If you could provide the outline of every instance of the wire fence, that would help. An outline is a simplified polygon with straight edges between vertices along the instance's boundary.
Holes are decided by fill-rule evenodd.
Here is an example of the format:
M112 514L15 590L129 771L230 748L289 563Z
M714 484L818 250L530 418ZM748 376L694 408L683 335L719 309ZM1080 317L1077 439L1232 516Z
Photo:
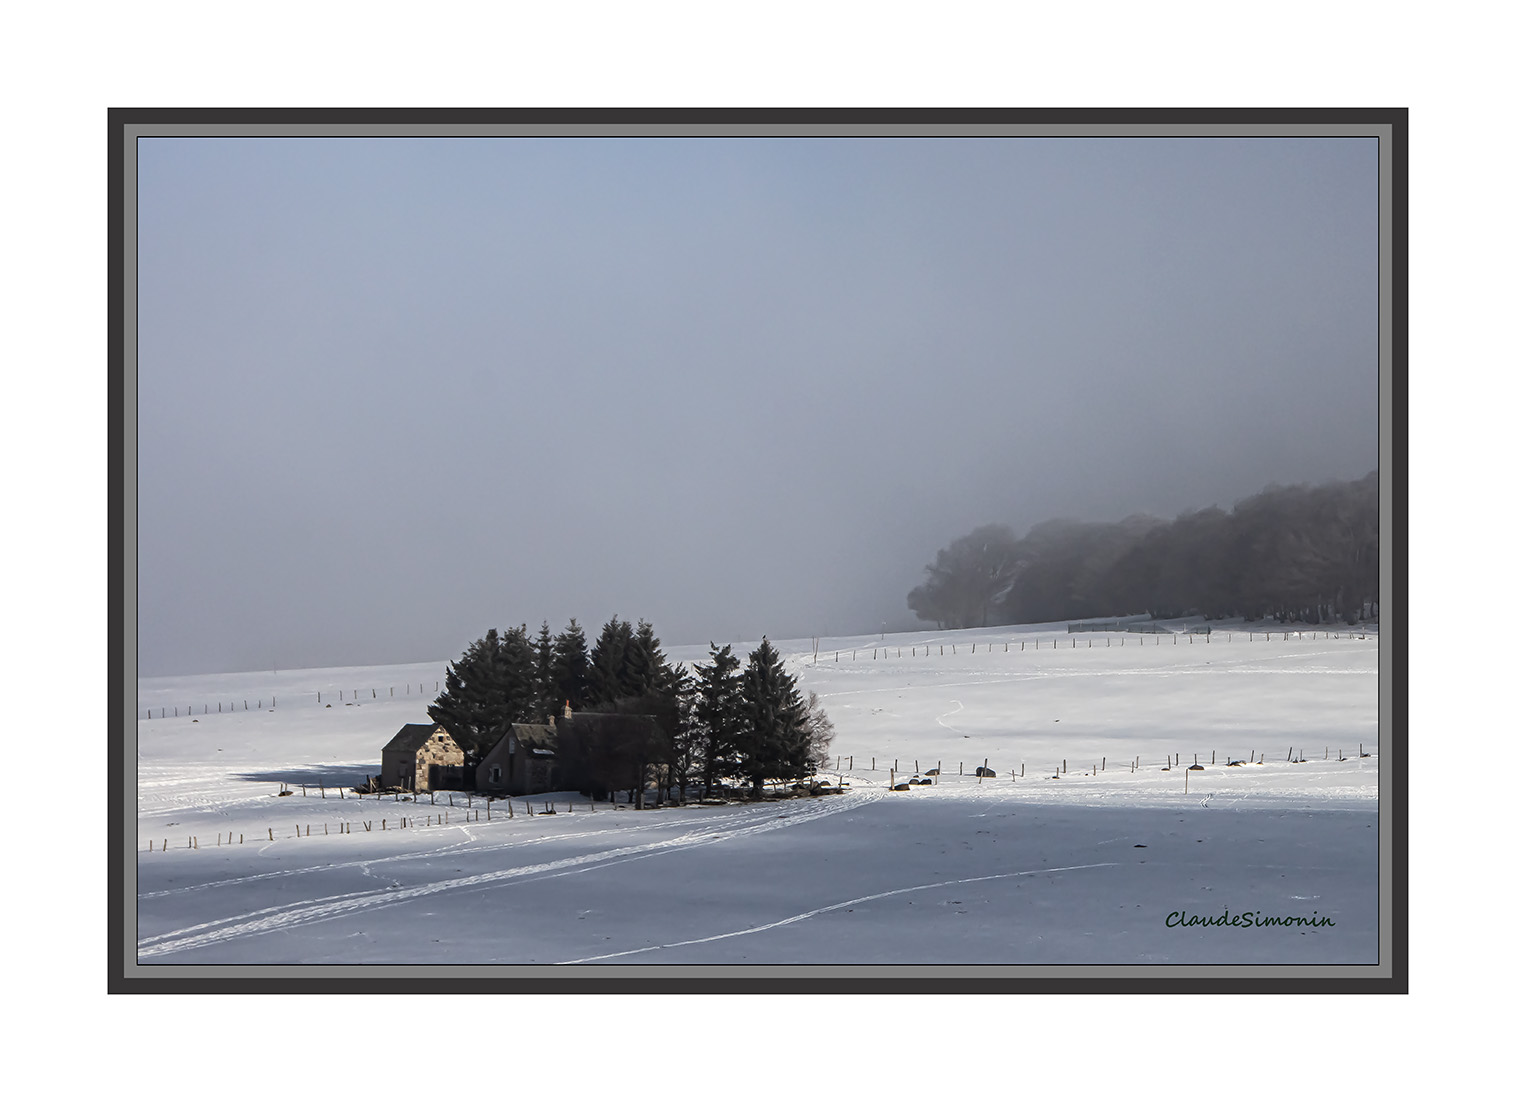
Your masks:
M1063 649L1106 649L1126 646L1129 633L1136 639L1135 646L1157 646L1178 645L1183 638L1191 645L1210 644L1213 638L1226 643L1245 636L1248 642L1287 642L1291 640L1344 639L1366 640L1371 633L1364 631L1308 631L1304 630L1215 632L1207 628L1172 632L1166 629L1150 642L1147 637L1156 632L1129 628L1098 633L1103 645L1094 637L1084 639L1065 637L1061 639ZM931 657L935 648L936 656L943 657L959 654L956 643L904 645L849 649L850 660L857 661L861 653L869 660L894 657ZM1003 640L973 641L965 645L967 654L990 653L1021 653L1029 650L1060 649L1060 638L1034 636L1032 649L1026 647L1027 640ZM812 666L822 661L818 650L813 650ZM834 662L840 662L841 650L834 650ZM1051 645L1047 648L1040 647L1045 640Z
M376 688L369 688L366 696L361 688L337 690L336 700L332 701L332 691L328 689L299 694L296 699L311 703L309 697L314 696L314 705L330 707L334 703L348 705L360 703L366 700L393 699L399 696L425 695L424 682L388 687L386 697L380 698ZM145 719L159 718L204 716L238 712L238 701L234 699L229 701L216 701L214 714L209 703L202 703L198 714L193 704L156 707L145 709ZM278 706L277 695L266 698L244 697L240 702L242 712L262 711L267 698L269 711L275 710ZM434 681L433 695L440 691L440 681Z
M412 803L413 809L400 809L395 828L390 827L391 816L321 821L323 837L371 833L377 828L380 832L450 826L456 812L461 823L496 822L495 804L505 804L504 821L515 820L518 800L524 817L575 813L572 800L561 813L556 800L542 799L540 812L529 797L480 796L481 807L475 808L473 792L444 791L448 806L422 814L413 813L422 796L394 791L369 794L370 803ZM817 772L837 774L837 792L847 787L841 778L865 773L888 773L888 791L899 791L941 783L941 778L952 774L944 760L871 756L866 771L856 755L836 755L831 768ZM977 766L960 759L955 775L974 778L978 785L988 780L1013 783L1027 777L1027 762L1012 765L1004 779L986 756ZM1058 780L1077 775L1091 778L1110 771L1110 757L1103 756L1086 771L1078 761L1072 771L1067 757L1054 762L1049 779ZM1199 752L1192 752L1192 764L1183 766L1180 752L1166 756L1162 768L1151 761L1147 771L1183 771L1188 792L1190 771L1204 771ZM272 826L263 827L252 835L254 843L313 837L313 824L295 824L293 834L276 834ZM281 782L277 797L293 796L297 786L302 798L330 799L325 784L293 784ZM1216 750L1210 751L1210 766L1239 767L1265 764L1265 754L1250 750L1247 761L1227 755L1223 761ZM187 834L184 846L170 846L170 838L150 838L146 852L166 852L170 849L200 850L199 836ZM1291 746L1282 758L1289 765L1319 760L1302 748ZM1336 750L1336 762L1373 758L1361 742L1352 756L1343 747ZM246 845L247 833L227 831L224 842L218 831L215 846ZM1125 764L1114 762L1116 772L1143 773L1140 754ZM596 801L591 796L578 804L585 813L594 814ZM348 787L333 787L338 799L347 800ZM1322 761L1332 761L1333 749L1324 746ZM437 807L437 791L427 793L432 807ZM365 794L355 786L353 798L361 802ZM1045 765L1034 774L1034 780L1044 775ZM901 761L910 761L911 769L902 770ZM929 769L921 770L922 760L928 760ZM619 810L623 805L611 800L611 806ZM465 804L460 809L454 801L461 798Z
M1128 646L1128 635L1135 637L1137 646L1179 645L1182 638L1190 645L1219 641L1280 642L1331 639L1369 639L1369 631L1305 630L1216 632L1209 627L1162 633L1149 642L1150 630L1135 631L1128 627L1089 632L1085 639L1034 636L1028 649L1025 639L973 641L965 645L967 654L1039 652L1043 649L1108 649ZM376 688L338 689L335 701L329 688L297 695L296 700L320 707L345 706L426 693L424 682L386 687L386 695L381 698ZM934 656L958 655L957 643L937 643L849 649L850 661L857 661L862 653L866 660L897 658ZM201 703L198 713L194 704L166 706L144 709L146 720L237 713L239 700L215 701L214 712L210 703ZM242 698L240 712L262 711L266 698L269 711L278 709L277 695L264 698ZM812 651L812 666L822 661L819 648ZM842 650L834 650L834 662L840 663ZM433 695L440 691L440 681L433 681Z
M542 800L538 806L526 797L481 798L481 805L475 808L471 796L461 809L452 804L433 813L414 814L404 811L396 817L387 816L319 822L323 829L321 837L409 830L473 823L515 820L519 810L522 818L575 813L575 804L569 801L561 811L555 800ZM224 839L218 831L214 846L246 845L249 840L262 844L290 838L308 838L313 836L313 823L295 823L292 835L280 831L277 837L273 826L260 827L253 833L227 831ZM171 848L177 850L199 850L201 845L198 835L186 835L184 845L171 845L169 838L150 838L146 852L167 852ZM595 813L595 802L591 799L578 803L583 813ZM411 801L413 797L396 795L396 802ZM495 811L495 804L505 804L503 815ZM382 804L385 797L373 796L369 801ZM283 787L278 795L293 795L292 790ZM454 814L458 815L458 824L453 823Z
M951 760L869 756L866 770L857 754L835 756L831 769L822 771L840 776L867 773L888 773L890 790L903 790L915 785L927 786L941 781L944 776L973 777L980 785L987 779L1001 779L1013 782L1028 775L1026 761L1011 765L1005 779L999 776L1001 770L991 766L989 757L977 763L960 760L953 771ZM1159 767L1151 756L1146 771L1141 763L1141 755L1135 755L1124 763L1104 756L1085 769L1078 757L1073 771L1069 766L1069 758L1058 759L1051 765L1038 767L1033 778L1061 779L1074 775L1093 777L1113 770L1118 773L1202 771L1207 767L1201 762L1202 752L1192 752L1192 764L1183 765L1181 752L1165 755L1165 765ZM1313 761L1353 761L1374 757L1360 742L1351 755L1346 748L1325 746L1320 760L1303 747L1291 746L1275 759L1288 764L1301 764ZM1222 756L1214 749L1209 752L1211 767L1239 767L1265 764L1264 752L1249 750L1247 759L1229 754ZM901 769L902 761L910 763L908 769ZM923 760L929 766L922 771Z

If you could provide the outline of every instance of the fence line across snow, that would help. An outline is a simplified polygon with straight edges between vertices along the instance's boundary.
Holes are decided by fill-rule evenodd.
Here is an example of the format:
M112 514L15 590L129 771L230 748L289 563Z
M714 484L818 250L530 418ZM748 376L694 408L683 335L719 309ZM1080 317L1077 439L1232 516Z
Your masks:
M1208 644L1215 638L1219 641L1282 642L1293 640L1350 639L1367 640L1371 633L1361 630L1248 630L1216 631L1209 625L1183 631L1158 631L1142 625L1114 630L1086 630L1079 624L1080 632L1089 635L1082 648L1078 638L1064 638L1064 649L1102 649L1096 638L1104 639L1103 649L1126 645L1125 634L1138 633L1138 645L1146 645L1145 635L1168 635L1176 646L1182 636L1193 646L1198 637ZM1025 639L970 640L968 655L977 657L979 643L984 642L984 654L1025 652ZM212 714L210 703L201 703L198 714L194 705L150 708L145 710L145 719L179 717L187 718ZM956 643L919 643L910 646L910 657L932 656L935 645L937 658L957 655ZM340 689L336 703L347 705L380 699L376 688L369 688L366 699L361 689ZM871 661L905 657L904 644L893 647L875 646L866 653ZM243 712L263 710L264 700L249 697L241 701ZM216 702L215 714L236 713L238 701ZM412 695L412 684L387 687L386 699L395 698L397 688L405 695ZM1057 636L1047 640L1039 635L1033 637L1034 650L1039 650L1042 641L1049 641L1051 649L1059 649ZM329 690L315 690L317 705L331 706ZM812 650L812 666L820 663L819 650ZM277 709L277 697L269 697L269 711ZM415 694L425 694L424 683L414 685ZM833 663L840 663L841 649L834 651ZM850 650L850 661L858 661L858 650ZM433 693L440 691L440 681L434 681ZM1155 640L1155 645L1165 645Z

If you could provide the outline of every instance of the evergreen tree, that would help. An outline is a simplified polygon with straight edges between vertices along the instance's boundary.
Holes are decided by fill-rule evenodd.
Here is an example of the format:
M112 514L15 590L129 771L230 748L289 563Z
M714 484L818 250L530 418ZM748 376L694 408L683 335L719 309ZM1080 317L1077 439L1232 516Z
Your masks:
M502 665L501 670L502 691L505 699L505 712L510 723L530 722L535 712L535 671L536 657L526 624L507 629L501 636Z
M670 675L666 657L661 650L658 638L654 635L652 627L647 621L639 619L635 633L631 634L626 645L621 690L624 695L642 696L662 692Z
M742 728L740 662L728 644L718 649L712 641L710 645L711 660L708 665L695 664L693 715L693 754L702 773L705 789L709 793L720 778L729 774L736 767L735 755Z
M691 777L699 760L699 735L694 716L697 694L695 680L685 666L681 663L674 667L668 676L664 695L673 705L674 724L670 739L669 770L669 785L678 784L681 795L680 803L684 802Z
M590 669L588 703L593 704L609 703L627 695L627 654L633 636L630 622L622 622L614 614L612 620L606 623L589 656Z
M460 658L449 665L443 691L427 709L430 717L466 744L472 744L500 730L512 721L510 683L507 675L508 657L502 638L495 629L490 629L485 636L471 644Z
M802 725L804 706L794 679L784 668L779 652L764 637L758 649L751 653L741 678L740 711L742 722L738 745L742 771L751 782L756 796L761 794L764 783L769 779L790 780L807 775L810 771L807 759L806 733Z
M572 617L568 627L553 640L552 675L556 691L551 715L559 715L566 701L575 711L585 706L590 694L590 662L586 639L582 629Z
M562 703L554 673L554 658L553 641L548 622L544 621L534 643L533 723L546 723L550 717L555 716Z

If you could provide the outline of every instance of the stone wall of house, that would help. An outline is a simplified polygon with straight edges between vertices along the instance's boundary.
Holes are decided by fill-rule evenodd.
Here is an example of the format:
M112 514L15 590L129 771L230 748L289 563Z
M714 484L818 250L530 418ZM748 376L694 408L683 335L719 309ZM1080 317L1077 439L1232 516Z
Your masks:
M431 766L452 766L461 769L465 759L463 751L450 736L440 733L435 735L415 752L415 791L428 791L430 787Z

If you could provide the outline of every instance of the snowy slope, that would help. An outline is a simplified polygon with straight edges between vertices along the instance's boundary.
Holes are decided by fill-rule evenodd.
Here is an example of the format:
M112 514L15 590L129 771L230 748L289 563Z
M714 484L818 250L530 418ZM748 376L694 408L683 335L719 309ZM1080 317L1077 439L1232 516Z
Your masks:
M1377 954L1378 638L1344 631L1285 637L1220 628L1210 636L1069 635L1061 625L895 635L874 638L776 641L807 691L816 690L835 722L846 795L759 805L622 811L567 793L488 807L460 796L407 801L342 798L338 790L378 771L379 749L402 723L419 721L446 664L150 679L139 684L139 958L142 963L584 963L584 968L648 963L893 964L1373 962ZM896 760L904 777L943 764L938 785L887 792ZM1248 925L1176 927L1169 916L1177 914L1250 919ZM1263 917L1297 916L1334 925L1257 927ZM671 661L704 661L708 647L670 647ZM971 774L987 758L998 776L982 781ZM1173 758L1205 769L1163 768Z

